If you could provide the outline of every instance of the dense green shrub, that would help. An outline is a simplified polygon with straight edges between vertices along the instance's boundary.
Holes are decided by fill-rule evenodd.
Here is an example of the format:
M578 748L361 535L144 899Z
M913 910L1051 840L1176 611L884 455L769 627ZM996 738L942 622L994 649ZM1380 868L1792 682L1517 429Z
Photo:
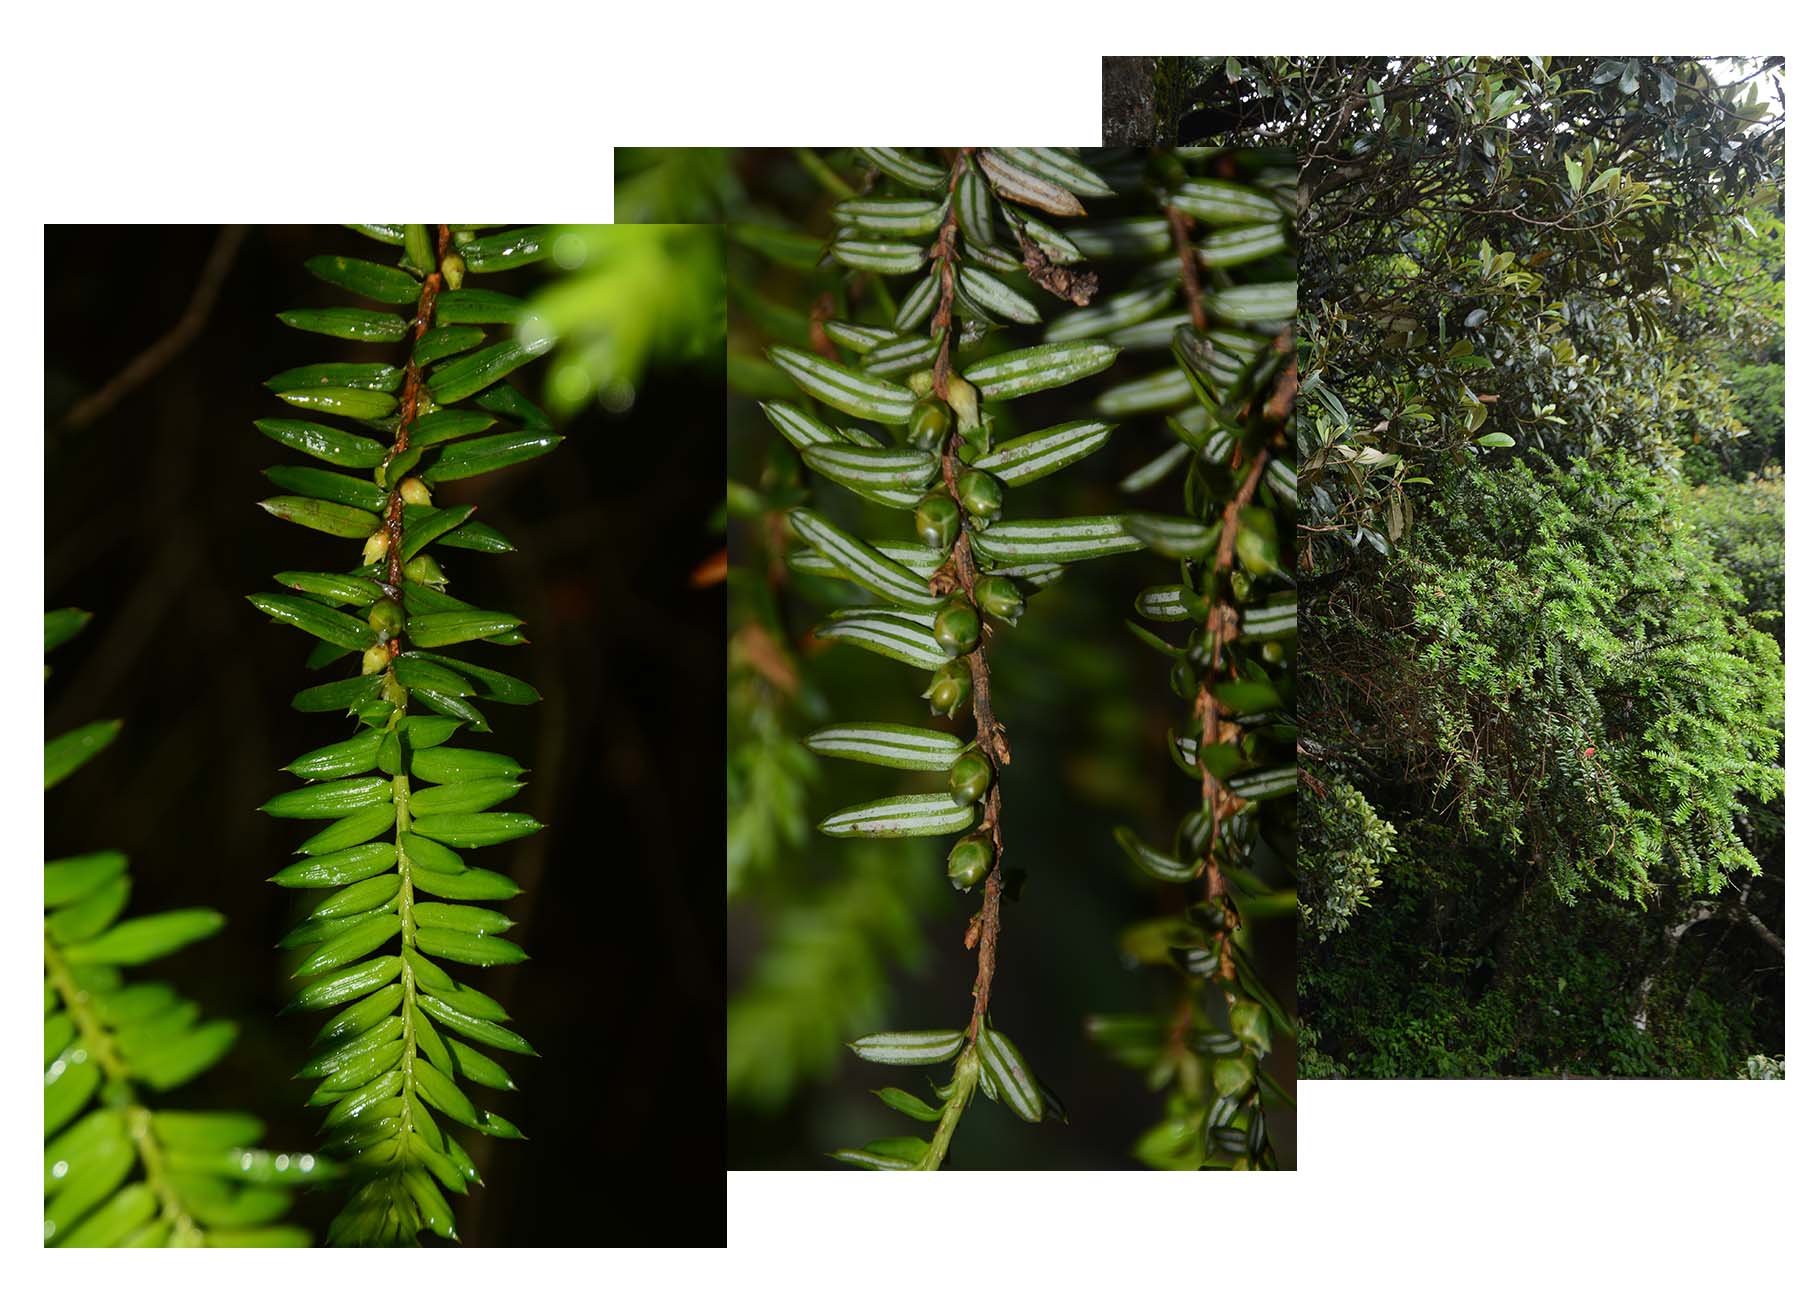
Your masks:
M1314 796L1303 799L1301 809L1300 924L1320 938L1342 931L1379 886L1396 856L1396 827L1378 817L1362 792L1339 777L1322 778L1311 770L1305 780Z
M1236 141L1257 133L1302 148L1302 526L1303 746L1314 762L1303 878L1314 942L1301 968L1307 1070L1327 1074L1609 1073L1728 1077L1753 1050L1778 1050L1782 677L1779 641L1780 477L1761 471L1778 443L1766 366L1780 359L1784 141L1777 60L1377 57L1207 60L1182 120ZM1347 876L1361 834L1347 790L1396 831L1394 860L1343 930L1314 923L1316 892Z

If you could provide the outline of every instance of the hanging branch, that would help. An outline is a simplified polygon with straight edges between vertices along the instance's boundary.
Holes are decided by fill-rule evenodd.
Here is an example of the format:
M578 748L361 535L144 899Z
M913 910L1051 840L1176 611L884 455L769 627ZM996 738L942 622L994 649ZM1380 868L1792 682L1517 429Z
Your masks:
M464 277L523 265L547 255L545 226L481 234L470 226L355 226L402 253L394 267L351 257L313 257L307 268L321 280L373 302L413 308L412 316L348 307L286 311L279 318L296 329L380 345L407 344L397 362L301 365L268 383L287 404L389 433L389 445L337 427L294 419L262 419L257 427L276 442L337 467L372 471L373 481L312 468L276 467L266 476L290 494L261 502L274 517L364 545L361 564L346 571L278 573L292 593L250 596L260 611L317 639L308 665L323 669L357 652L358 673L303 690L291 703L301 712L352 713L356 734L300 756L285 769L308 784L273 797L262 809L272 816L331 822L300 845L301 859L271 877L282 888L331 890L281 945L306 950L292 976L304 981L288 1010L336 1009L300 1075L316 1081L308 1104L326 1107L327 1151L351 1165L355 1189L329 1231L330 1244L412 1244L423 1229L457 1240L453 1213L442 1191L462 1195L479 1182L477 1163L433 1115L495 1138L520 1138L516 1125L468 1098L469 1086L514 1091L511 1075L486 1050L534 1055L495 1000L449 974L437 961L483 967L525 960L504 913L472 903L505 902L521 890L502 873L468 866L460 852L513 841L542 828L532 816L490 810L520 792L524 767L504 754L447 744L459 729L490 730L478 703L533 704L540 695L524 680L440 651L461 643L526 644L519 616L477 608L446 593L449 579L431 547L501 554L513 547L465 506L435 507L435 488L541 456L560 443L541 410L502 379L552 346L550 336L488 338L484 325L516 326L527 308L502 293L463 289ZM516 426L485 437L502 416Z
M977 1089L1029 1122L1062 1113L991 1016L1007 881L1004 871L1004 801L998 778L1012 754L995 708L996 681L987 646L1001 624L1016 625L1031 592L1060 575L1062 564L1139 548L1117 517L1025 521L1004 517L1006 490L1072 464L1105 444L1112 425L1078 419L995 445L991 405L1074 383L1111 366L1118 349L1096 341L1021 346L980 359L963 355L991 333L1036 324L1041 314L1028 289L1083 303L1095 291L1093 274L1074 268L1082 254L1037 212L1062 219L1083 213L1081 198L1110 193L1104 181L1070 154L1055 150L961 148L929 162L911 150L857 150L871 172L867 189L832 208L842 233L828 244L828 257L850 275L849 302L882 297L858 291L871 276L916 275L888 319L822 320L821 331L840 354L775 346L768 356L808 397L842 413L898 430L900 445L890 446L864 429L838 429L793 403L769 402L763 409L811 469L869 501L911 512L920 543L868 542L809 509L794 509L789 522L810 549L792 557L796 569L846 578L882 603L833 613L815 634L933 671L926 694L934 714L974 719L968 742L941 730L883 724L829 726L805 738L813 752L889 767L945 773L945 792L888 797L833 813L819 828L834 836L962 835L948 854L947 877L963 892L982 885L981 905L965 932L978 964L967 1025L961 1029L871 1034L850 1045L871 1062L914 1065L955 1061L935 1105L891 1087L880 1094L886 1104L936 1128L929 1139L905 1136L835 1153L838 1159L871 1169L939 1168ZM1018 254L1000 246L1003 227L1012 231Z

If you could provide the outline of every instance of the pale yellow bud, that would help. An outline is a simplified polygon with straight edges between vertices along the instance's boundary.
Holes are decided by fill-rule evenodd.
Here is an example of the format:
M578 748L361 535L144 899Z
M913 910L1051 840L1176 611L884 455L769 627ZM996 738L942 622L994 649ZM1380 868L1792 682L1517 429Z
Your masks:
M967 434L980 426L979 394L973 385L959 376L951 375L947 385L947 402L956 415L958 431Z
M388 533L381 527L367 538L363 553L363 563L368 564L374 563L381 559L388 553L389 545Z
M404 502L410 505L423 506L431 504L431 494L429 488L421 478L411 476L404 479L399 486L399 492Z
M364 651L361 670L363 675L373 675L386 670L390 663L390 651L386 645L380 644L371 646Z

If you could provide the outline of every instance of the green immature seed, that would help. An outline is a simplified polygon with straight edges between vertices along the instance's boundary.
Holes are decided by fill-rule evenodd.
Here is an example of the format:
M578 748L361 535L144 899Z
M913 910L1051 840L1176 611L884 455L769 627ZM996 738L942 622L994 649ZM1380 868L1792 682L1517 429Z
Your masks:
M1218 1057L1214 1060L1212 1068L1212 1080L1216 1094L1225 1097L1236 1097L1247 1091L1255 1080L1255 1070L1251 1060L1244 1055Z
M951 426L951 413L948 406L934 397L925 397L912 405L907 426L907 440L910 445L923 450L936 452L941 449Z
M980 427L981 421L979 405L980 395L977 389L961 376L949 376L946 388L949 403L957 418L958 431L966 435Z
M1253 1049L1263 1052L1269 1051L1271 1044L1269 1019L1263 1007L1255 1001L1241 998L1229 1008L1229 1023L1234 1035Z
M934 637L942 648L953 655L967 654L973 650L979 642L981 625L978 613L964 596L954 595L938 609L932 629Z
M960 529L960 510L954 499L941 491L926 496L919 504L915 513L915 528L920 539L927 545L941 551L947 551L955 540Z
M993 864L993 847L988 835L977 833L960 838L952 848L947 860L947 875L954 887L965 892L985 880Z
M957 479L957 497L963 508L978 526L984 526L1000 515L1004 499L1004 490L999 481L984 471L971 469Z
M421 585L444 589L447 580L443 570L431 555L424 553L411 558L404 566L403 573L408 580Z
M986 614L1014 625L1025 610L1024 598L1018 586L1011 578L995 575L982 577L975 585L975 601Z
M367 624L386 638L396 636L403 628L406 618L403 608L396 600L387 597L374 603L367 616Z
M936 714L952 717L968 702L973 684L972 672L966 659L956 658L938 667L924 696L930 701L931 711Z
M993 768L988 759L979 753L972 751L960 756L948 771L948 789L953 800L960 805L970 805L978 802L986 792L992 780Z

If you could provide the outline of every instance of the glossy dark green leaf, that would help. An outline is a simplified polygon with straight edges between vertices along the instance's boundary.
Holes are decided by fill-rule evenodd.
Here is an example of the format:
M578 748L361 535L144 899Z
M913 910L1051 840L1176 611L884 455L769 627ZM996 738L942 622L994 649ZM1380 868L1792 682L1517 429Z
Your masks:
M388 494L367 478L357 478L311 467L295 466L274 466L265 470L264 474L274 485L288 493L350 506L377 516L385 509Z
M515 924L506 914L489 909L458 904L421 902L416 904L413 912L420 925L451 929L472 935L502 934Z
M295 995L286 1010L320 1009L355 1000L396 979L403 968L401 958L395 955L385 955L333 973L306 986Z
M527 959L527 954L516 944L508 940L492 936L470 934L457 930L425 925L416 931L416 941L421 950L431 955L465 964L483 967L517 963Z
M337 819L365 809L389 804L391 800L391 781L380 777L358 777L324 782L285 792L267 801L259 810L276 817L310 819Z
M388 393L359 389L317 387L277 393L279 398L289 404L305 410L357 420L378 420L390 414L396 409L396 399Z
M362 649L377 642L377 634L365 622L301 596L271 593L261 593L246 597L252 604L274 620L293 626L330 643L352 649Z
M333 823L298 846L298 852L306 855L317 856L362 844L391 828L395 822L395 810L388 802L357 812Z
M505 779L477 779L446 785L429 786L415 791L411 797L411 812L419 816L465 813L485 811L509 799L523 787L520 783Z
M526 343L513 338L444 364L430 374L427 386L436 403L446 406L470 397L503 378L516 369L550 350L556 340L550 335L541 334Z
M451 669L478 686L478 696L489 701L521 706L539 702L541 697L534 687L519 678L463 660L439 654L412 651L416 657L429 660Z
M295 329L353 341L376 342L393 342L401 340L408 330L409 322L403 317L389 313L350 308L321 308L317 309L297 309L278 313L278 319Z
M321 255L307 259L303 266L316 278L373 301L396 305L413 305L422 292L422 283L402 270L361 259L339 256Z
M441 540L446 546L492 554L504 554L514 551L514 545L496 529L485 523L469 523L446 534Z
M390 913L384 913L359 920L329 940L324 942L301 963L291 975L296 978L311 978L365 956L394 937L401 929L401 916Z
M470 726L475 732L488 733L490 728L482 713L465 699L427 689L415 689L410 692L413 698L433 711L450 718L454 718Z
M418 1060L414 1068L416 1091L427 1103L456 1121L475 1128L482 1126L479 1112L450 1079L427 1062Z
M339 918L359 914L384 907L395 898L400 888L400 877L385 873L350 885L337 891L316 905L310 913L311 918Z
M487 870L474 868L444 871L418 865L411 876L416 892L457 901L506 901L520 894L523 890L506 876Z
M411 446L424 448L483 432L496 424L495 417L476 411L454 409L435 411L420 418L411 430Z
M455 1038L448 1043L453 1054L458 1071L461 1075L478 1084L500 1090L515 1091L517 1086L506 1070L494 1060Z
M260 507L279 519L342 538L364 538L377 529L380 521L377 514L346 505L299 496L281 496L260 501Z
M531 460L550 452L564 440L560 435L544 431L525 431L463 441L451 446L422 477L430 485L467 478Z
M413 830L417 835L457 848L483 847L516 839L538 831L543 826L531 816L517 813L468 813L425 816L413 820Z
M320 387L362 389L381 392L394 392L400 387L405 373L400 368L384 363L319 363L285 370L265 381L265 387L277 392L291 392Z
M62 781L110 745L117 736L122 725L120 720L88 723L53 739L45 744L45 788L49 789Z
M285 571L273 575L275 580L292 589L327 598L336 603L362 605L371 603L384 597L385 589L372 579L346 574Z
M323 1026L315 1038L318 1043L345 1043L369 1031L400 1007L403 995L400 983L392 983L379 989L338 1013Z
M350 739L310 751L294 760L283 769L293 775L307 780L323 780L363 774L374 768L383 733L376 730L366 730Z
M474 325L443 325L426 331L414 346L411 357L416 366L425 367L443 359L469 350L485 341L486 331Z
M406 563L428 545L438 540L445 540L476 511L474 505L438 509L427 507L404 507L404 541L401 555Z
M161 957L217 932L226 921L222 913L206 908L189 908L136 918L122 922L93 940L66 948L63 955L71 964L135 965Z
M463 677L448 668L422 658L406 654L394 660L393 671L398 681L413 690L426 690L444 696L459 698L475 693L475 687Z
M503 293L481 289L461 289L444 292L436 299L436 318L442 325L475 324L516 324L528 314L528 304L521 299Z
M470 272L485 273L503 271L542 260L550 254L555 228L545 225L518 228L476 239L463 245L458 250Z
M292 419L262 419L255 422L255 426L268 437L292 449L341 467L371 469L382 463L389 449L372 439L351 434L323 425Z
M458 731L458 723L449 719L419 716L406 718L400 728L405 732L412 750L423 750L442 745Z
M300 712L343 712L362 702L374 701L381 688L382 676L370 675L329 682L302 690L292 697L291 706Z
M551 428L551 421L545 412L512 384L505 383L493 386L476 399L476 405L483 409L518 421L528 427Z
M523 620L510 614L488 611L472 611L414 616L408 619L405 634L411 643L425 647L434 647L479 639L521 626Z

